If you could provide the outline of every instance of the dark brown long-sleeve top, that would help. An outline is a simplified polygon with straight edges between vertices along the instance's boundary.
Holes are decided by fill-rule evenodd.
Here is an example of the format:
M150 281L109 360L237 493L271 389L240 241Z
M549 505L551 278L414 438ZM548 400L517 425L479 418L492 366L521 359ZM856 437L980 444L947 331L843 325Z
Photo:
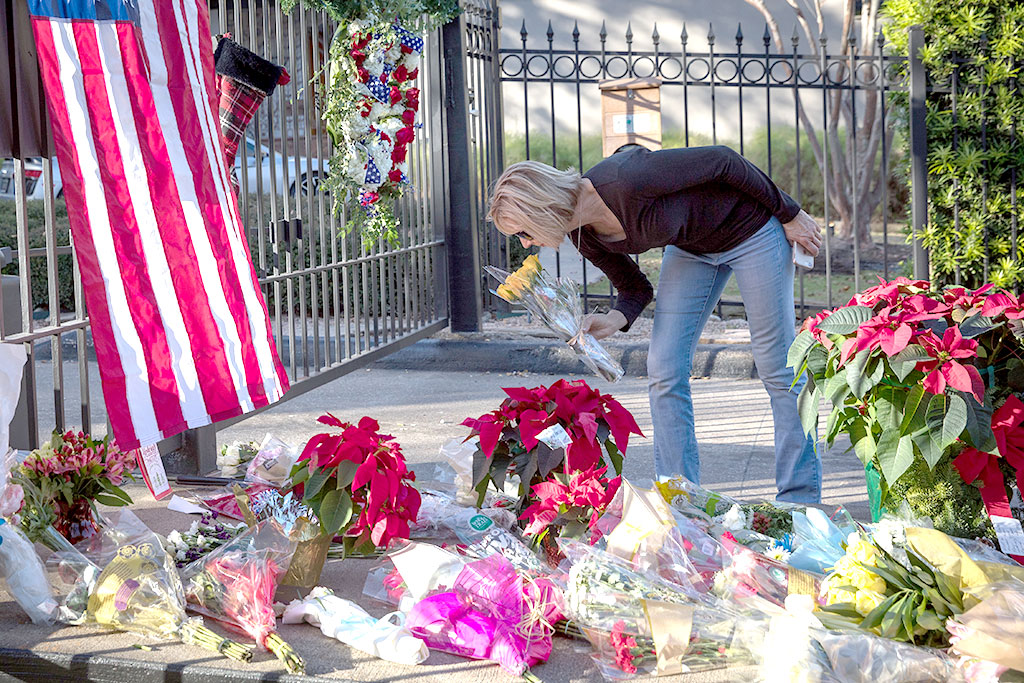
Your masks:
M569 239L587 259L606 274L619 293L614 307L625 315L628 329L653 297L653 287L629 254L639 254L653 248L672 245L693 253L715 253L732 249L753 235L773 216L786 224L800 212L800 206L762 171L733 150L722 145L652 151L638 147L615 154L597 164L584 174L624 228L627 239L616 242L605 242L586 226L569 234Z

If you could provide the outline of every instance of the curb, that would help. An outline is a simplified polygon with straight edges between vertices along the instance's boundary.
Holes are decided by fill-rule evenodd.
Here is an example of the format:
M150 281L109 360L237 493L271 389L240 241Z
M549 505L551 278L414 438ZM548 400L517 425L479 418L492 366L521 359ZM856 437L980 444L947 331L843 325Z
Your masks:
M527 371L537 373L563 375L587 375L592 374L566 345L556 341L485 339L467 338L425 339L375 362L373 366L388 369L403 369L484 372L506 372ZM749 344L702 344L697 347L691 377L702 377L745 379L757 377ZM626 375L632 377L647 377L648 343L609 344L605 346L611 356L621 364Z
M284 683L306 683L314 681L330 681L334 683L345 683L351 679L325 678L307 675L288 674L274 671L245 671L216 667L195 663L165 663L130 659L98 654L72 654L39 650L0 648L0 681L46 680L52 683L78 683L82 681L101 683L151 683L159 681L170 683L219 683L277 681Z

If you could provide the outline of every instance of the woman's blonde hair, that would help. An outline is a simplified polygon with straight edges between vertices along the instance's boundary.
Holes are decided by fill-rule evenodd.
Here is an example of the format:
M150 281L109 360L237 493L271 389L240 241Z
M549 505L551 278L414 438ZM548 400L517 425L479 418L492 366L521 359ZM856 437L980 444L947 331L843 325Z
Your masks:
M555 243L560 242L568 232L577 227L571 224L582 188L582 178L579 172L572 168L562 171L546 164L534 161L522 161L510 165L497 180L492 190L487 218L504 234L512 235L523 230L532 238L549 239Z

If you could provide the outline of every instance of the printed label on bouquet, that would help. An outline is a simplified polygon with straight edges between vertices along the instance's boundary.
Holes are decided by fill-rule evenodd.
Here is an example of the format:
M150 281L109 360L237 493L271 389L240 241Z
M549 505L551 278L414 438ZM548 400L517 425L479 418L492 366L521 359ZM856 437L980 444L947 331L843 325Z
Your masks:
M159 500L171 494L172 492L162 461L158 448L154 443L140 448L136 453L137 460L145 482L155 500Z
M571 444L571 439L564 428L559 424L553 424L536 435L537 440L544 443L554 450L561 448L565 448Z
M469 521L470 527L478 531L486 531L489 527L493 525L493 521L487 516L478 514L473 516Z
M1020 521L1014 518L997 516L990 516L991 520L997 536L1001 551L1008 555L1024 556L1024 530Z
M685 673L688 669L682 661L689 648L693 616L692 606L653 600L645 600L643 604L654 643L657 660L656 671L657 676Z
M817 594L817 589L814 578L810 574L794 568L789 567L787 573L787 584L788 594L793 595L808 595L813 597Z

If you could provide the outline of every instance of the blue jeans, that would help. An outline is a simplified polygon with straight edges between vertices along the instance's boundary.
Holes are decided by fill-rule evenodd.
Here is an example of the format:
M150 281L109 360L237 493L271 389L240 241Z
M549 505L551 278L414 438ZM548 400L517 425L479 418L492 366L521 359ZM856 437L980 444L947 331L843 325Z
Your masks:
M777 500L806 503L820 502L821 464L815 450L815 439L804 434L797 408L797 397L803 381L791 389L794 373L786 364L788 349L795 336L793 288L794 270L791 248L780 222L774 217L754 235L730 251L699 255L671 246L666 247L660 273L654 323L648 359L649 391L653 422L656 473L660 479L681 473L696 484L701 478L690 386L691 368L699 337L731 274L735 273L747 316L754 359L758 374L769 394L774 421Z

